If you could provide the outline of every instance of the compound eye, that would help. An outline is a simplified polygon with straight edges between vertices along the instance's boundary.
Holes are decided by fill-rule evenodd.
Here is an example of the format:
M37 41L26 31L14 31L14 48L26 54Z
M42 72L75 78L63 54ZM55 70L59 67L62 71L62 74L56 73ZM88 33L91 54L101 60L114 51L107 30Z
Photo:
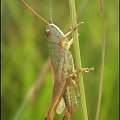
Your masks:
M48 26L46 29L46 33L45 31L47 38L50 34L50 30Z
M49 33L50 31L51 30L46 30L46 33Z

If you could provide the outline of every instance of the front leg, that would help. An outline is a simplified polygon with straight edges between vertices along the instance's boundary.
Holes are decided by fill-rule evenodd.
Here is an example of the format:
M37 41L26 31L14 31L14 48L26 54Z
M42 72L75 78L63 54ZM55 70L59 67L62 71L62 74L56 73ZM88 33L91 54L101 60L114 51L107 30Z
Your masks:
M70 47L73 43L73 37L70 41L66 42L65 43L65 47L66 49L70 49Z
M61 40L61 46L66 49L70 49L70 47L73 43L73 37L70 41L66 41L66 39L64 38L62 39Z

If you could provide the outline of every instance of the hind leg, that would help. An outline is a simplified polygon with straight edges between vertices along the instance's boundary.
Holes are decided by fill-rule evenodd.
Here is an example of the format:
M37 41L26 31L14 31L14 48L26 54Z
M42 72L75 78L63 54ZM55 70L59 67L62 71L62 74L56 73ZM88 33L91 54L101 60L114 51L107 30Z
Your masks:
M64 114L63 120L70 120L71 115L70 114L66 108L65 112L65 116Z

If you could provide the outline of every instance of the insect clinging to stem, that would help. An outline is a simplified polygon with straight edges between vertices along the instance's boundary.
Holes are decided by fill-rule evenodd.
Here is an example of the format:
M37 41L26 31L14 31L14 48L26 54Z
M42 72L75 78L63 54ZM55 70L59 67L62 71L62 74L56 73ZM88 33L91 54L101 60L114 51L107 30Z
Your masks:
M80 23L76 26L72 28L65 34L60 30L61 29L54 24L53 25L52 16L51 19L51 23L50 23L44 19L44 18L39 15L29 6L22 0L19 1L37 17L45 24L47 25L46 30L46 35L47 37L49 50L51 62L52 72L53 77L54 81L54 85L53 89L52 96L50 104L48 111L48 113L45 119L48 120L53 120L55 114L55 110L59 115L64 109L64 107L66 107L65 116L64 115L64 120L69 120L71 116L77 109L77 99L80 95L79 94L79 83L77 83L76 79L77 75L76 74L83 71L86 72L92 71L95 68L80 68L79 70L75 70L74 65L73 58L71 53L69 50L69 49L72 44L74 40L72 39L69 41L67 38L68 34L69 35L77 29L83 22ZM51 0L50 1L50 7L51 5ZM50 9L50 13L51 15L51 11Z

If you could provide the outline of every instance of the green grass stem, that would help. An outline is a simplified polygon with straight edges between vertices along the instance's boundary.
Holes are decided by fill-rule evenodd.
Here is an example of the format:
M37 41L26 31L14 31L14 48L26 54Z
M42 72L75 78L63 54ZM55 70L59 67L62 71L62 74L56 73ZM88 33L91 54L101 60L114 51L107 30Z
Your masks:
M73 47L73 54L75 66L76 69L82 68L81 62L80 49L78 35L78 30L77 30L72 34L73 40L74 38ZM82 119L84 120L88 120L87 108L86 103L85 93L84 88L83 77L82 73L80 73L78 74L78 78L80 89L80 96L81 102L80 100L81 104L82 114ZM77 25L76 14L75 4L75 0L69 0L70 14L71 24L72 26L76 26Z

